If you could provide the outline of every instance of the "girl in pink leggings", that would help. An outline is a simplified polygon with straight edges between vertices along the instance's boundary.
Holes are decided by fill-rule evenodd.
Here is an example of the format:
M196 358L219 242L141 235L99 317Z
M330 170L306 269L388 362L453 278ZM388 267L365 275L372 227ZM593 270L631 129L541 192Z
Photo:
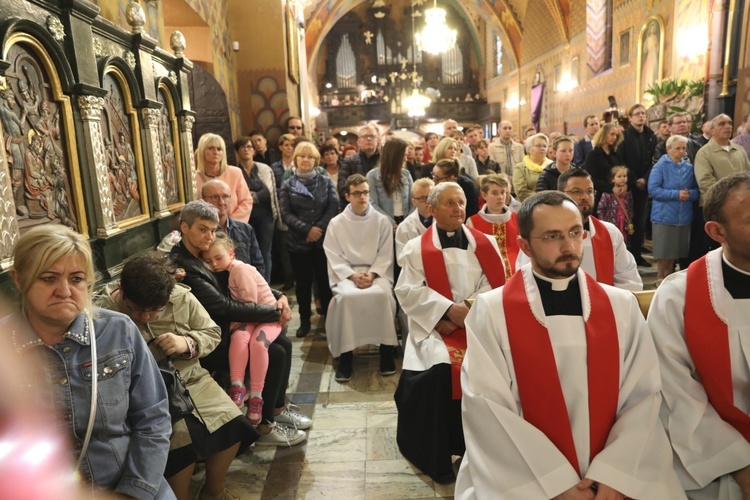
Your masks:
M278 337L283 327L278 323L251 324L234 322L230 324L231 336L229 351L229 361L231 385L228 394L238 407L241 407L248 392L244 385L244 375L249 362L250 385L250 397L248 403L247 419L254 425L260 423L263 403L261 395L268 366L268 347ZM217 232L215 240L211 247L200 255L214 272L229 271L229 288L232 299L243 302L249 302L276 306L276 301L269 286L260 273L251 265L235 259L233 244L224 233Z

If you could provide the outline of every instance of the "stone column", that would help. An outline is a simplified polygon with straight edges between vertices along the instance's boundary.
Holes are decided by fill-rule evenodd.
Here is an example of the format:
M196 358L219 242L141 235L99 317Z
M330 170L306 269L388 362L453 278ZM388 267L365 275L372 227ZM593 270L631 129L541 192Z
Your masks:
M90 166L89 171L94 192L93 197L95 207L96 235L102 237L109 237L122 231L117 224L113 208L113 202L110 188L108 167L104 148L100 122L103 105L103 98L89 95L78 96L78 103L81 113L83 128L83 151L85 151L85 159L82 163Z
M195 157L193 153L194 147L192 137L192 131L195 121L195 117L191 114L186 114L180 117L180 129L182 136L181 144L184 145L182 158L188 160L182 163L187 167L186 177L187 183L186 190L186 194L192 193L192 199L187 201L195 200L201 198L197 190L196 172Z
M10 268L11 264L11 256L12 250L19 236L19 230L15 211L16 211L10 175L7 163L5 148L0 148L0 199L7 201L4 203L0 203L0 271L4 271ZM2 124L0 120L0 137L3 137Z
M151 170L150 175L155 184L155 201L154 208L155 216L161 218L170 216L166 195L165 182L161 155L159 131L159 125L161 114L161 110L157 108L142 108L143 122L146 126L145 142L147 147L147 153L150 158L149 165Z

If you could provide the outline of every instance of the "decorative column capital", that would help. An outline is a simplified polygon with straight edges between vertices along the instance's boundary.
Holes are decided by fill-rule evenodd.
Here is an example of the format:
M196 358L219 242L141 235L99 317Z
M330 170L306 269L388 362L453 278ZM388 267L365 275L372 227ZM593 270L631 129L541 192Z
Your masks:
M159 122L161 118L161 110L152 108L144 108L142 111L145 123L150 128L158 128Z
M88 95L78 96L78 102L81 112L83 121L99 121L101 117L101 113L103 106L104 98Z
M184 130L189 133L192 131L195 121L195 117L192 115L185 115L181 117L181 122Z

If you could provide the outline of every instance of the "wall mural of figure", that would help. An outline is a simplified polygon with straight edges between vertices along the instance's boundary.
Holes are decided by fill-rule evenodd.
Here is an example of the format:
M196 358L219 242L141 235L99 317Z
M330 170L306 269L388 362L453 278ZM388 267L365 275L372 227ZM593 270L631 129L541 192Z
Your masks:
M663 55L663 44L664 28L659 18L655 17L647 19L641 31L639 42L638 92L638 101L646 103L652 103L653 97L649 94L644 93L652 84L661 80L662 75Z
M54 100L49 75L35 53L22 44L14 44L9 48L6 59L11 62L0 89L0 117L3 127L3 143L8 159L19 230L23 233L25 229L43 223L61 223L79 231L72 199L71 181L63 130L60 124L60 103Z
M160 149L162 161L162 166L166 191L166 197L168 206L175 204L180 202L177 162L174 145L175 130L172 125L171 114L174 112L171 106L171 100L166 96L164 88L160 88L158 94L158 100L162 103L161 114L161 119L159 123Z
M140 216L143 212L139 180L139 173L133 147L132 127L131 116L127 113L124 94L120 83L111 71L103 76L103 87L109 91L104 100L101 122L102 134L108 171L110 193L112 197L115 220L121 222Z

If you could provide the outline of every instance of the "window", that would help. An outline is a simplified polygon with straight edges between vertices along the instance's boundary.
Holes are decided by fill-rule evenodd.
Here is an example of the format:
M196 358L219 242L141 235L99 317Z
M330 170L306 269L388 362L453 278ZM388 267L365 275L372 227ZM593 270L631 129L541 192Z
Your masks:
M502 66L503 48L501 40L499 35L495 35L495 51L496 55L495 66L495 72L496 76L502 75L503 64Z

